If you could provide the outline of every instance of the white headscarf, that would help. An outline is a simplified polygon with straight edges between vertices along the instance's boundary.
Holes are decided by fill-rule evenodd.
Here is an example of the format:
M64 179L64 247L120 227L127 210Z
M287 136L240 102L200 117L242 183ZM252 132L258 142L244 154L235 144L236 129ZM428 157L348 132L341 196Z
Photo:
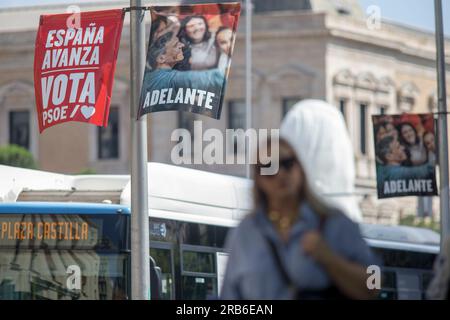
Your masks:
M323 101L311 99L298 102L288 113L281 124L280 135L293 146L303 166L311 187L324 201L341 210L356 222L362 221L362 216L354 193L355 173L354 154L351 141L342 115L337 108Z

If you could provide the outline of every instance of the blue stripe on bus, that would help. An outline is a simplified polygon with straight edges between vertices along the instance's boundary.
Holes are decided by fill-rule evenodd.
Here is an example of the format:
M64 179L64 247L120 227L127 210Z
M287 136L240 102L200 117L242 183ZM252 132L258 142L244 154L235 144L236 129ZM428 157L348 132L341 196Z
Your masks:
M13 203L0 203L0 214L116 214L120 213L125 214L130 214L130 208L123 205L91 203L77 203L69 202L65 203L59 202L17 202Z

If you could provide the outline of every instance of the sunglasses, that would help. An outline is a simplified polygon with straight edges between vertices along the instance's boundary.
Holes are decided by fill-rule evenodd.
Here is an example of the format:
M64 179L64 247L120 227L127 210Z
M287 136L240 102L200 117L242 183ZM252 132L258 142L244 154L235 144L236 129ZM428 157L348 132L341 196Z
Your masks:
M296 158L294 157L289 158L283 159L279 161L279 168L282 168L288 171L290 171L295 164L296 162ZM271 167L272 163L273 162L270 162L266 164L260 164L259 167L262 168L267 168Z

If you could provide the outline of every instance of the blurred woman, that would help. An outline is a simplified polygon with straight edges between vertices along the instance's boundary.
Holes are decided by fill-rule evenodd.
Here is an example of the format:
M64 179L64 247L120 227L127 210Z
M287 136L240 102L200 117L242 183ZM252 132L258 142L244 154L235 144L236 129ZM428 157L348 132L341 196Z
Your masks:
M427 152L424 146L421 138L418 134L417 131L412 124L406 122L399 125L400 138L400 142L407 148L408 157L410 161L410 164L414 166L423 164L427 162Z
M190 62L190 66L191 70L202 70L214 68L217 66L218 58L218 51L215 44L215 35L209 31L206 18L200 15L188 16L182 21L179 35L180 41L190 48L191 53Z
M227 244L230 254L221 293L222 299L338 299L342 298L363 299L373 298L378 293L368 289L366 267L377 262L375 258L360 234L358 226L341 212L327 206L313 194L308 184L305 173L292 147L284 140L280 140L279 153L279 172L274 175L263 175L261 170L276 163L262 164L259 160L254 169L254 189L255 211L244 219L238 227L232 231L227 240Z

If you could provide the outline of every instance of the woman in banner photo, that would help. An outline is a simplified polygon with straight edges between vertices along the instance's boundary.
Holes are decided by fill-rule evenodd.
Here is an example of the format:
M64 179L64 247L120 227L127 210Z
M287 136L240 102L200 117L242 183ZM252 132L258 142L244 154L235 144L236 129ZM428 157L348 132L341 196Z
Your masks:
M421 165L427 162L427 151L425 147L421 136L416 129L412 124L408 122L404 122L399 125L400 141L406 148L408 155L410 165L414 166Z
M368 299L376 297L378 291L367 289L367 267L379 262L361 236L358 225L338 210L325 204L314 194L307 181L305 172L293 148L284 140L280 138L279 153L279 171L274 175L264 175L264 168L270 168L274 163L262 164L259 159L253 170L255 184L254 189L255 210L242 221L238 227L231 231L227 240L227 247L230 253L221 293L221 299ZM270 140L265 146L273 146Z
M210 32L209 29L208 23L205 17L201 15L193 15L185 18L181 23L181 28L179 37L182 42L188 45L191 51L190 66L192 70L202 70L214 68L217 66L219 53L215 41L215 34Z

